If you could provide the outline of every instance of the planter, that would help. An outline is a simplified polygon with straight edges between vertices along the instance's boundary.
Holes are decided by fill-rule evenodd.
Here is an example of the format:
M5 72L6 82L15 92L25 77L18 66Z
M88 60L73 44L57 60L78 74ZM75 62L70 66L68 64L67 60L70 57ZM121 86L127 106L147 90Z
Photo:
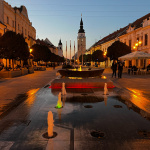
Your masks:
M17 77L22 75L21 70L16 70L12 71L0 71L0 77L5 78L10 78Z
M29 74L28 73L28 69L26 68L22 68L21 73L23 75Z
M34 71L45 71L46 70L46 66L35 66L34 69Z
M34 73L34 68L29 68L28 71L29 74Z

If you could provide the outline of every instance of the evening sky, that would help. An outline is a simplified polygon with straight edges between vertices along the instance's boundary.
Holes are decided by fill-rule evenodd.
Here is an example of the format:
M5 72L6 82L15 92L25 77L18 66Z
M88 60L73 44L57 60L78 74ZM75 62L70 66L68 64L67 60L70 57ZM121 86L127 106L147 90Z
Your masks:
M74 0L76 1L70 0L29 0L4 0L7 2L13 7L15 6L19 7L22 5L26 6L28 13L29 18L36 30L36 38L43 39L47 38L56 46L58 46L59 39L61 38L63 44L64 56L66 56L65 51L66 53L66 40L68 43L68 51L70 50L70 39L72 44L72 54L73 52L73 44L77 42L77 34L80 26L81 14L83 19L84 27L86 34L86 47L87 49L91 46L97 41L111 33L133 22L137 19L149 13L150 13L150 0L109 0ZM70 56L69 51L68 53L68 57Z

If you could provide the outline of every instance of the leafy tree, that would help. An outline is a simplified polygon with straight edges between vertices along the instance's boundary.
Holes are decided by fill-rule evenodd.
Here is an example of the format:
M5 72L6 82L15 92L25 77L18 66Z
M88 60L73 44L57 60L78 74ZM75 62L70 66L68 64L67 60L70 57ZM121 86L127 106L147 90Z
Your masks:
M50 61L51 56L52 54L48 47L44 45L35 44L35 46L34 44L31 48L34 50L30 53L33 55L34 61L39 62L37 61L42 61L46 62Z
M103 51L99 50L97 50L93 52L92 57L92 61L97 62L101 62L105 61L105 58L103 54Z
M108 47L107 53L107 57L110 57L111 60L118 60L118 57L120 57L129 53L131 53L131 48L125 44L119 41L114 42L110 47Z
M29 56L29 51L27 43L26 44L24 37L23 39L23 35L17 34L15 32L11 31L7 31L0 39L0 51L1 55L0 57L7 59L12 59L12 60L16 59L27 60Z

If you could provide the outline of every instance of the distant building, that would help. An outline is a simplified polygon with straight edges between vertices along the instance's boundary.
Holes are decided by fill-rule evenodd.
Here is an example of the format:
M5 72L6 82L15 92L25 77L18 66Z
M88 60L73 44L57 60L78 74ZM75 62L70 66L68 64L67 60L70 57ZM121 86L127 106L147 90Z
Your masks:
M61 40L61 38L58 44L58 55L61 57L63 57L63 46Z
M78 56L78 60L81 54L82 55L83 53L83 56L86 51L86 41L85 30L83 28L83 23L82 18L81 16L80 27L80 28L78 32L77 42Z
M0 0L0 35L2 35L7 31L13 31L17 33L23 34L23 35L25 39L28 44L29 48L30 47L35 43L36 35L36 31L29 19L28 16L27 10L25 6L17 7L13 7L3 0Z
M36 42L36 44L39 44L47 46L51 52L57 55L58 55L58 48L52 44L48 38L47 38L44 40L37 39Z

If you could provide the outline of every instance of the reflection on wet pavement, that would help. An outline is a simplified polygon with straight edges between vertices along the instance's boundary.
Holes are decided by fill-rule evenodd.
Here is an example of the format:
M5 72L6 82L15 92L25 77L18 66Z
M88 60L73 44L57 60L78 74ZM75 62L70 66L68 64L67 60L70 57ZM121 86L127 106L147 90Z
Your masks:
M131 100L130 101L138 107L143 110L149 113L150 113L150 99L145 98L144 93L143 95L144 92L140 90L128 88L126 88L132 92L134 93L132 94L131 95Z
M145 134L149 135L150 131L150 114L144 110L147 101L139 102L142 95L138 90L137 95L134 90L134 92L137 97L133 96L131 101L124 99L118 96L113 95L113 91L109 92L109 96L104 96L102 91L95 91L92 89L85 89L75 92L69 93L68 92L66 96L62 96L61 99L63 104L63 108L59 109L55 108L58 98L57 91L52 91L48 88L44 88L40 89L34 89L28 92L26 98L23 103L13 110L6 116L0 122L0 141L5 141L13 143L11 146L11 150L22 149L20 150L45 149L54 148L52 149L56 150L63 148L67 150L72 150L76 149L81 150L88 149L86 150L117 149L139 149L143 148L147 149L150 147L150 143L149 139L142 136L140 136ZM58 135L52 140L45 139L42 135L47 132L47 114L49 111L53 111L54 121L54 132L57 132ZM97 138L93 137L93 131L100 131L100 133L98 134L94 132L94 135L99 136L105 135L103 138ZM113 107L115 106L120 106L120 108ZM91 107L88 109L84 106ZM1 143L0 146L1 149Z

